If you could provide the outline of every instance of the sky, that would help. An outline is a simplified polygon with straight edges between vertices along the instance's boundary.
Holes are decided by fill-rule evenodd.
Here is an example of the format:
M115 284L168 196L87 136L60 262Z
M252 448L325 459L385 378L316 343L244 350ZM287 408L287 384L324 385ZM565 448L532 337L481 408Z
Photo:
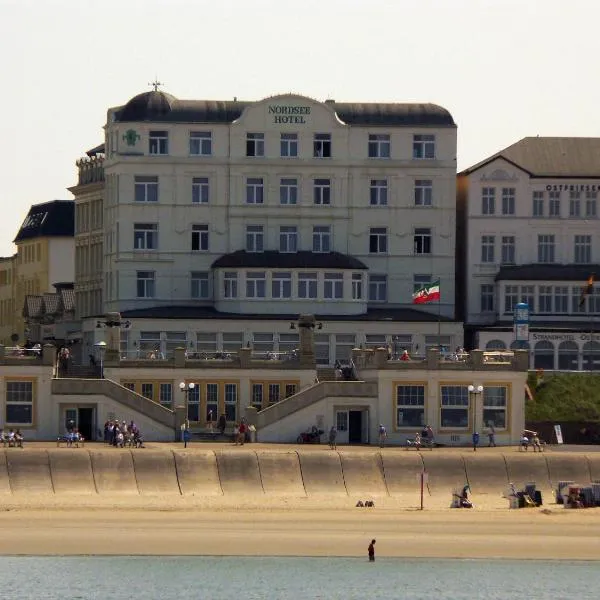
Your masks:
M600 4L597 0L341 0L35 0L0 0L0 202L3 209L0 221L0 257L14 253L13 239L32 204L73 197L67 189L76 182L76 160L102 141L107 108L124 104L157 77L166 92L185 99L257 100L277 93L295 92L321 100L377 102L434 102L451 111L458 128L457 168L462 170L526 136L600 136L599 110L600 76L598 68Z

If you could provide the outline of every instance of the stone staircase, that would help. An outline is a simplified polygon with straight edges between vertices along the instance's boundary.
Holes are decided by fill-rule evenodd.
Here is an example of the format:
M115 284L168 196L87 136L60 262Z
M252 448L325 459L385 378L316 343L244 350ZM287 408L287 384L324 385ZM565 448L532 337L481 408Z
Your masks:
M332 367L317 367L317 377L319 382L330 381L336 381L336 369Z
M319 383L303 389L294 395L287 398L260 411L256 414L257 420L256 424L257 430L272 424L292 414L326 398L333 397L356 398L375 398L378 394L378 382L354 381L320 381Z
M59 372L59 377L62 378L91 379L100 379L100 367L98 366L94 367L83 365L70 364L66 372L61 370Z

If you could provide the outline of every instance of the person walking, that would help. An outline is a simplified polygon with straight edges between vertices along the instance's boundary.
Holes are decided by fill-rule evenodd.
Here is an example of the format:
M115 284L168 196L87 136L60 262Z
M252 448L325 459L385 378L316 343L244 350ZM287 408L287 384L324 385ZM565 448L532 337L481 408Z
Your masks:
M368 558L370 562L374 562L375 560L375 546L376 540L372 538L371 542L368 547Z
M337 446L336 445L337 430L335 426L332 425L332 426L329 432L329 440L328 438L330 449L335 450Z
M385 427L382 423L381 425L380 423L378 432L379 434L379 444L380 448L383 448L387 437L387 432Z
M473 448L474 451L476 451L480 440L479 432L475 431L472 436Z

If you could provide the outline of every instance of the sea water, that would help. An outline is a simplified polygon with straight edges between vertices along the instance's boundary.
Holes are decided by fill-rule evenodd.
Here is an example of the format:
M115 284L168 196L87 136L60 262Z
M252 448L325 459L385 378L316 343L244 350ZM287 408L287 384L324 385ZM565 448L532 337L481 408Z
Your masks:
M197 599L226 600L280 599L385 600L395 599L416 600L508 599L533 600L591 599L600 597L600 562L467 560L377 559L375 563L355 558L191 557L125 557L0 557L0 597L21 600L90 600L102 599L169 600Z

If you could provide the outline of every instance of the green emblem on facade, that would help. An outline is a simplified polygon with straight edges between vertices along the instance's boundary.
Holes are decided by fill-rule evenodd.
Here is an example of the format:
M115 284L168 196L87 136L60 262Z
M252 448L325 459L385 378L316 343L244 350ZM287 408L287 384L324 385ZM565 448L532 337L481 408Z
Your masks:
M138 139L139 141L140 137L141 136L137 134L135 130L131 129L128 129L123 136L123 140L127 143L128 146L135 146Z

